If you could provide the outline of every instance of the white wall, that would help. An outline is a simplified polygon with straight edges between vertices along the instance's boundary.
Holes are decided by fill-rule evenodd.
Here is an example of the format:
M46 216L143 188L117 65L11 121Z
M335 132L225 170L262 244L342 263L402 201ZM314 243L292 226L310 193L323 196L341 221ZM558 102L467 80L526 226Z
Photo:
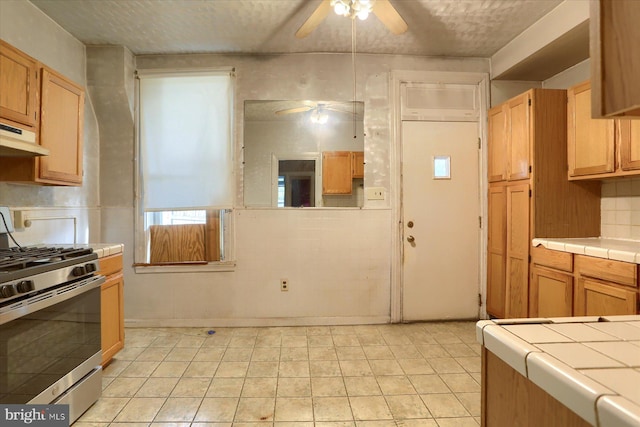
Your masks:
M357 97L365 103L364 127L366 164L364 186L384 187L387 197L381 201L368 201L364 209L244 209L242 168L243 108L244 100L293 99L351 99L353 89L350 77L351 57L345 54L253 55L198 55L144 56L136 58L138 69L167 69L224 66L235 66L236 76L235 122L237 187L235 218L235 242L237 263L235 271L184 274L166 273L142 274L129 267L133 261L131 249L126 252L125 287L125 317L128 324L151 325L242 325L388 322L390 318L391 247L392 243L391 168L391 129L390 72L394 70L488 72L488 61L479 59L452 60L382 55L362 55L357 58L359 71ZM134 208L121 207L102 212L102 225L119 241L132 244ZM279 284L282 278L289 279L291 288L290 292L281 292Z

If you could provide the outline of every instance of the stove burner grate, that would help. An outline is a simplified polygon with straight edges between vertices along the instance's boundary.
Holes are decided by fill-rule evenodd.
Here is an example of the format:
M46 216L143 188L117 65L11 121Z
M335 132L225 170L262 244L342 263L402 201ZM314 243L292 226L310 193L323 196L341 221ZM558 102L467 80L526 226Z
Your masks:
M0 249L0 272L9 272L52 263L59 261L70 259L89 254L93 252L91 248L72 248L50 247L25 247L21 248Z

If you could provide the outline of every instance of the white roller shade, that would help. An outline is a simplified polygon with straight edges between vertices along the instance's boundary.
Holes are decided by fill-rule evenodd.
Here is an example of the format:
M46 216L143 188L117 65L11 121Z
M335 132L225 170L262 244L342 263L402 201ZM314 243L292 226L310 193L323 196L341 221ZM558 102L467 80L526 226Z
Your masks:
M229 72L219 73L177 75L156 75L140 76L140 151L142 182L142 198L145 211L214 208L218 209L231 208L233 201L233 170L231 124L232 110L232 78Z

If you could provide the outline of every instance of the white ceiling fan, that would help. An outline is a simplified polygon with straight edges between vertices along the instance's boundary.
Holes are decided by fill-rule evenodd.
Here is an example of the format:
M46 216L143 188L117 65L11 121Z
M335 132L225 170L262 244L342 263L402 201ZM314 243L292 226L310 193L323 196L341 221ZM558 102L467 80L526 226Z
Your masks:
M298 30L295 34L297 38L303 38L309 35L326 17L332 8L337 14L350 17L354 20L356 16L361 19L366 19L371 11L393 34L399 35L407 31L408 27L404 20L390 2L389 0L323 0L320 4Z
M326 124L331 113L337 113L347 115L348 120L362 118L363 112L363 107L362 102L311 101L306 100L304 101L288 101L292 103L304 104L300 106L293 106L275 111L275 115L282 116L292 114L308 113L310 122L321 124Z

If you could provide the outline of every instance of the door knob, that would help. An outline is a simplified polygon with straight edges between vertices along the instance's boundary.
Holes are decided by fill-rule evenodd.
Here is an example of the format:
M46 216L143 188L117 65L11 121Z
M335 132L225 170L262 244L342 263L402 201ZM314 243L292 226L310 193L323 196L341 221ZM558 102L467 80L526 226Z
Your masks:
M413 221L408 221L407 225L408 227L409 228L413 228L414 224Z
M414 236L410 235L407 237L407 241L410 243L413 243L415 240Z

